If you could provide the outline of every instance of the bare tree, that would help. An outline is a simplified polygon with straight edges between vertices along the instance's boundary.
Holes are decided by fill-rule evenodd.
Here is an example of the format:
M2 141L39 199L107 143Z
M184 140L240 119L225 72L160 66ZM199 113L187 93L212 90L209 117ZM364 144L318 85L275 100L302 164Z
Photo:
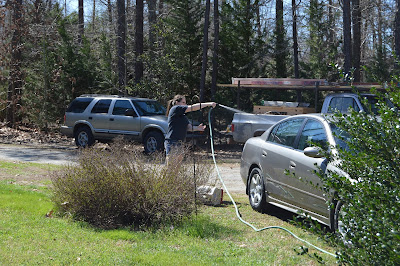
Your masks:
M21 39L22 35L22 0L13 0L11 4L13 14L12 17L12 24L13 30L11 42L11 49L10 70L8 83L7 104L6 115L7 125L10 127L14 127L19 120L17 112L21 105L20 105L22 93L23 80L21 67L22 59L22 43Z
M118 71L118 78L119 92L125 94L126 94L126 87L125 89L126 81L126 25L126 19L125 0L117 0L117 43L118 49L117 53L118 61L117 59Z
M285 32L284 23L283 4L283 0L276 0L276 7L275 12L276 10L275 17L276 15L275 26L275 54L276 72L276 76L282 78L287 76L286 61Z
M93 0L93 4L92 17L92 28L94 31L95 27L96 11L96 0Z
M353 64L352 65L354 69L354 75L353 77L355 82L360 82L361 52L361 15L360 0L352 0L352 18L353 32L352 53L352 60Z
M396 3L396 7L395 24L395 48L397 59L398 60L400 60L400 0L397 0Z
M156 33L155 26L157 22L156 12L156 8L157 0L147 0L148 8L149 31L149 40L150 60L153 61L154 55L154 47L156 40Z
M109 19L109 23L112 24L113 19L112 12L112 5L111 0L107 0L107 10Z
M293 55L294 71L294 75L296 79L300 77L299 72L299 68L298 47L298 42L297 21L297 7L296 0L292 0L292 16L293 20L292 25L293 48ZM296 90L296 94L297 100L296 98L297 103L302 101L302 94L300 90Z
M343 46L344 52L344 71L346 74L350 74L352 53L351 49L352 45L351 44L351 15L350 0L343 0L343 30L344 48Z
M144 8L144 4L143 0L136 0L136 7L135 28L135 78L135 82L139 84L143 76L143 62L141 58L142 55L144 50L143 41L143 24L144 14L143 16Z
M215 101L216 88L218 72L218 60L219 40L219 2L218 0L214 0L214 45L213 52L212 67L213 65L212 72L211 95L211 99Z
M208 57L207 59L208 45L208 32L209 22L210 4L210 0L206 0L205 20L204 24L203 39L203 47L202 68L201 72L200 91L200 101L203 102L204 100L204 96L206 72Z
M78 42L81 44L84 33L84 1L82 0L78 0Z

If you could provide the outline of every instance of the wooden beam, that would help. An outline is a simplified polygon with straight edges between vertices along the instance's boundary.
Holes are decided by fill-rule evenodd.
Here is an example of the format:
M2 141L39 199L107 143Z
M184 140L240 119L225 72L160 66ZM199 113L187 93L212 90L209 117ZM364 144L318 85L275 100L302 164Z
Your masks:
M352 91L356 90L361 91L369 91L373 88L380 90L385 90L384 86L378 85L358 85L352 86L348 85L342 86L344 85L320 85L317 91ZM278 85L280 86L274 85L242 85L241 83L240 88L243 89L259 89L292 90L315 90L316 86L315 85L311 86L300 86ZM239 85L231 84L217 84L218 87L235 88Z

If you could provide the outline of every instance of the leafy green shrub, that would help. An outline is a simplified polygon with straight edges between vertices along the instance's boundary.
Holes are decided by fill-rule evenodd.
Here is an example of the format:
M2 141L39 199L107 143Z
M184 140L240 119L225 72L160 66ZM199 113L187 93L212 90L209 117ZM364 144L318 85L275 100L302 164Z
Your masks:
M130 225L138 226L147 225L155 226L165 223L173 223L191 214L195 209L195 187L206 183L210 174L210 167L198 160L195 170L191 162L183 163L174 161L172 157L168 165L162 163L163 159L161 155L157 156L147 157L140 152L130 149L128 145L118 143L105 150L96 148L82 150L79 160L77 165L70 165L61 173L53 177L54 193L53 201L61 212L71 214L74 218L86 221L96 226L107 228L114 228L119 226Z
M400 265L400 138L400 114L398 109L387 104L383 96L390 99L396 106L400 106L400 94L396 87L384 94L376 93L381 96L376 106L379 110L377 116L361 112L353 112L349 115L335 114L334 119L337 126L347 132L352 137L346 141L349 148L330 158L339 161L339 167L345 171L353 181L343 176L330 172L326 175L321 177L326 185L326 189L332 189L337 192L337 199L344 202L342 222L345 229L344 241L341 235L337 233L338 252L340 262L355 265Z

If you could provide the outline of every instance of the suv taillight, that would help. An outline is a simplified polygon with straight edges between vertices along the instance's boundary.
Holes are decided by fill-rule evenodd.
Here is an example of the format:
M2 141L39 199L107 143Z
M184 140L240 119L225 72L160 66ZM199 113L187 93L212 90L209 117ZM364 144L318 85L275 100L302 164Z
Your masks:
M233 131L234 133L234 124L231 124L231 129L230 127L232 133Z
M64 125L66 122L66 114L64 114Z

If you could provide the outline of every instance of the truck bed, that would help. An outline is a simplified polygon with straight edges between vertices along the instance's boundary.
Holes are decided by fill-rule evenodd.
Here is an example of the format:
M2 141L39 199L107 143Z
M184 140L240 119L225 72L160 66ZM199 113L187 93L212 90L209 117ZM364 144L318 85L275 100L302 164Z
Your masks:
M240 113L235 113L232 122L231 128L232 132L233 140L240 143L244 143L248 139L252 137L261 135L263 133L269 128L277 122L289 116L290 115L272 115L262 114Z

